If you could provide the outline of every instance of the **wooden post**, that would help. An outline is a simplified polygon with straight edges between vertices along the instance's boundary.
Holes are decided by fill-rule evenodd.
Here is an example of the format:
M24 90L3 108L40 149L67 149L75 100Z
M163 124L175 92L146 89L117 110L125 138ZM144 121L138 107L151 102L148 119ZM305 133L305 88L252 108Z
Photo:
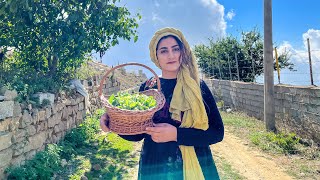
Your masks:
M274 48L275 50L276 64L277 71L278 77L278 82L280 85L280 71L278 58L277 49L276 47Z
M310 71L311 85L314 85L313 79L312 66L311 56L310 43L309 38L307 38L308 49L309 63Z
M230 64L229 55L227 53L228 60L229 70L230 80L232 81L233 80L232 77L231 68Z
M238 81L240 81L239 68L237 56L237 54L235 51L235 55L236 65L237 71Z
M220 67L220 61L218 59L218 67L220 78L218 79L222 79L222 77Z
M214 78L214 73L213 60L211 60L211 64L212 76L211 78Z
M264 120L266 124L266 129L269 131L276 131L275 124L275 118L274 87L273 66L273 53L272 32L272 0L264 0Z
M255 62L252 55L252 49L251 51L251 55L252 63L253 77L253 81L255 82Z

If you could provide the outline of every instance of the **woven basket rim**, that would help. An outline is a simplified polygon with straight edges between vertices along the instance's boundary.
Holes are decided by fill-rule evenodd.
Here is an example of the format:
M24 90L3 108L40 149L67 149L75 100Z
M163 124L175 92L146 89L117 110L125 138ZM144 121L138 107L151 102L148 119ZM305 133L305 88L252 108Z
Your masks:
M102 103L106 109L109 115L110 119L110 129L118 134L139 134L143 133L147 125L152 125L152 118L156 111L160 110L164 105L166 101L164 94L161 91L161 85L160 80L156 73L149 67L145 65L137 63L126 63L128 64L119 65L113 68L106 73L102 79L100 83L99 92L99 96ZM110 72L116 69L128 65L136 65L144 67L151 71L157 79L158 89L150 89L136 93L146 94L145 95L154 97L156 101L156 106L152 108L145 110L133 110L121 109L110 104L108 100L107 96L102 94L102 88L105 80ZM129 124L123 123L123 120L128 120L128 122L131 122L130 127ZM135 122L133 126L132 122Z

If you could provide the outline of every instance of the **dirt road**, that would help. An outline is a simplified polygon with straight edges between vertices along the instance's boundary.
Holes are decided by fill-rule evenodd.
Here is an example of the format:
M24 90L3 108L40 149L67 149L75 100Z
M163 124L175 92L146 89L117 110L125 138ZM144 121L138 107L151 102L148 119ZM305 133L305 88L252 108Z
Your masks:
M252 150L246 145L237 137L226 131L225 134L224 140L220 143L211 146L214 156L223 157L232 167L232 168L237 170L243 176L247 179L252 180L289 180L294 179L288 175L278 166L271 160L267 159L267 157L261 153L257 151Z

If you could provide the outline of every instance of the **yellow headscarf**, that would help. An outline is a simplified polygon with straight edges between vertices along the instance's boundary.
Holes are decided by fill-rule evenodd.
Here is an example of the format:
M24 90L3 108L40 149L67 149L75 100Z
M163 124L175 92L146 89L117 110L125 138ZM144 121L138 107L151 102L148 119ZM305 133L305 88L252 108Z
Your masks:
M156 49L160 39L165 36L171 35L176 37L183 43L185 50L186 56L183 58L187 58L182 61L177 77L177 83L174 90L172 99L170 105L169 111L172 113L171 117L176 120L181 121L181 112L184 112L182 120L180 127L185 128L194 128L198 129L207 130L208 128L208 119L202 99L201 91L200 86L200 80L198 74L198 70L196 60L187 41L179 30L172 28L164 28L157 31L154 35L149 45L150 55L152 61L161 69L157 57L156 53ZM193 146L186 146L180 145L179 147L181 151L183 160L183 165L184 179L186 180L190 179L191 180L197 179L198 180L204 179L204 177L198 160Z

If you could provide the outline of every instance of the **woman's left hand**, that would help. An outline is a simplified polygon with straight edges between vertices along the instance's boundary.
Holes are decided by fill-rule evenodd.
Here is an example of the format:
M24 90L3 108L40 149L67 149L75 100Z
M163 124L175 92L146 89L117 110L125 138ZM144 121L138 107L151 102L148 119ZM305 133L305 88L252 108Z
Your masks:
M154 127L147 127L146 129L146 133L150 135L151 135L151 137L154 142L161 143L173 141L177 141L177 128L174 126L170 124L166 123L160 123L158 124L154 124Z

